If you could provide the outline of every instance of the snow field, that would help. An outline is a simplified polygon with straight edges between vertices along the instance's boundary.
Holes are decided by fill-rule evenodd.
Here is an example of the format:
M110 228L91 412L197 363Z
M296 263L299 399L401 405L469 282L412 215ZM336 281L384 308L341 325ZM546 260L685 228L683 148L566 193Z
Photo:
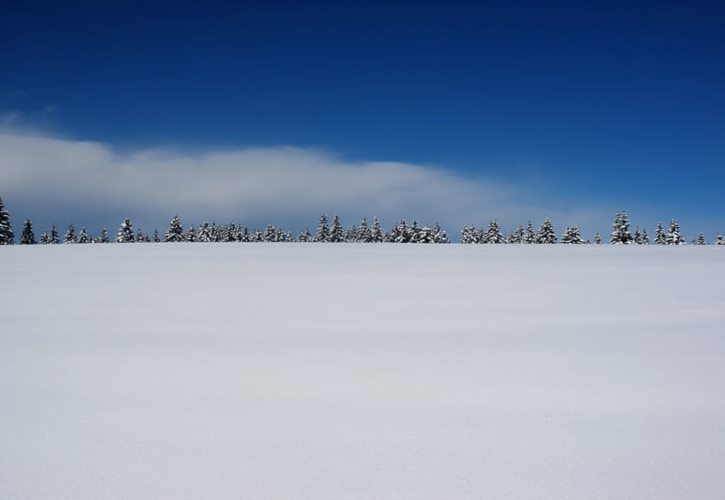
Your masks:
M232 244L35 245L0 249L0 499L238 498L380 499L393 498L526 499L725 499L725 253L721 247L638 247L542 245Z

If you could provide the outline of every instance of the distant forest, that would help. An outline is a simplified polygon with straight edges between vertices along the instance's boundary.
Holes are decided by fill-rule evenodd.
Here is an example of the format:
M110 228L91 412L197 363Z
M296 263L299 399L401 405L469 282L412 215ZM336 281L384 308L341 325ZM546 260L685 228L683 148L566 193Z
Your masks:
M271 224L262 229L251 230L236 223L218 226L214 223L203 222L197 229L193 225L185 228L177 215L172 218L167 229L162 236L157 229L150 233L135 229L130 219L123 219L114 237L104 228L97 234L90 235L84 226L78 230L70 223L62 237L55 225L43 232L37 238L31 220L25 220L17 243L22 245L45 244L130 243L163 242L274 242L367 243L450 243L449 237L439 224L420 225L415 221L409 224L403 219L385 232L378 219L374 217L370 223L365 217L358 225L344 226L338 216L334 215L331 222L324 213L320 218L313 233L308 229L297 235ZM583 238L577 226L566 227L559 238L551 221L546 219L537 229L529 221L527 225L520 225L508 234L504 234L496 220L491 220L487 227L464 226L460 233L460 244L600 244L604 242L599 232L590 240ZM612 244L636 244L681 245L686 243L677 220L672 220L666 230L660 222L656 226L654 235L651 239L646 229L637 227L632 232L626 211L615 215L608 241ZM10 215L0 197L0 245L15 245L15 236ZM697 245L708 245L707 240L702 232L691 243ZM718 234L715 240L716 245L725 245L725 236Z

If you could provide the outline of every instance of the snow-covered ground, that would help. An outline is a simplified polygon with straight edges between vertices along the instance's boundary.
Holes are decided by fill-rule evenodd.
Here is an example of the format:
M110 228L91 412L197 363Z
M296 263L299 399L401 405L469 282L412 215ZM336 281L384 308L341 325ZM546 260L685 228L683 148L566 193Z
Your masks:
M16 247L0 247L0 499L252 499L263 498L350 499L424 498L439 499L723 499L725 491L725 248L685 247L248 244L137 244Z

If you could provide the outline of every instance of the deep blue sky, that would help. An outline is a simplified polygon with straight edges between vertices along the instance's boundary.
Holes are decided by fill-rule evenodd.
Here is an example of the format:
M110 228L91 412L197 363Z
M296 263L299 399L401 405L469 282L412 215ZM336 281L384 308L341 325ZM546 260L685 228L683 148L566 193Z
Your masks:
M26 122L74 138L100 140L121 149L165 145L201 148L249 145L289 145L327 148L351 159L393 160L446 166L470 177L485 176L513 182L541 182L553 196L583 199L608 206L633 207L659 214L711 221L722 220L725 208L725 3L681 2L239 2L235 7L207 1L192 5L119 2L25 2L3 3L0 25L0 110L24 113Z

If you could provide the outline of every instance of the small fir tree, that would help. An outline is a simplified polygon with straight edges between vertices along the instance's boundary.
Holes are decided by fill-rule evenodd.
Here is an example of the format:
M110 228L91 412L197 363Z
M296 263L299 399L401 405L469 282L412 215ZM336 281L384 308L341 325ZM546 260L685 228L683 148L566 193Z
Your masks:
M655 240L655 244L659 245L663 245L667 244L667 237L665 233L664 229L661 223L659 221L656 226Z
M485 238L484 243L491 244L500 244L505 242L505 241L500 231L499 225L495 219L490 221L487 232Z
M31 220L27 219L24 223L23 230L21 235L20 244L23 245L33 245L37 243L33 230L32 224Z
M47 239L49 245L50 244L60 244L60 238L59 234L55 225L53 224Z
M328 220L326 214L323 213L321 216L319 221L315 238L315 241L325 243L330 241L330 230L328 224Z
M117 235L116 241L119 243L131 243L135 241L131 220L127 218L122 222Z
M685 241L681 234L679 224L674 218L671 222L669 230L667 237L667 245L678 245L685 244Z
M68 227L64 237L63 243L66 244L72 244L76 242L75 229L72 223L68 226Z
M185 241L184 233L182 224L178 215L175 215L170 222L169 227L165 235L164 240L166 242L174 242L176 243Z
M536 242L538 244L551 244L556 243L557 237L552 224L549 219L545 219L545 220L540 227L537 235Z
M629 231L630 225L628 215L624 211L616 214L612 225L613 229L610 241L613 244L630 244L633 242L633 238Z
M13 228L11 222L11 218L9 212L5 209L4 202L0 196L0 245L14 245L14 235Z
M343 228L340 220L338 215L334 215L329 237L329 241L335 243L344 242L344 237Z
M582 244L587 242L583 239L582 239L579 231L578 226L566 227L563 235L561 239L561 244Z
M704 233L700 232L693 240L692 243L695 245L706 245L707 243L705 238Z
M385 240L385 235L380 223L377 217L374 217L372 226L371 231L371 242L376 243L381 243Z
M82 227L75 241L79 244L85 244L90 243L90 239L88 235L85 227Z

